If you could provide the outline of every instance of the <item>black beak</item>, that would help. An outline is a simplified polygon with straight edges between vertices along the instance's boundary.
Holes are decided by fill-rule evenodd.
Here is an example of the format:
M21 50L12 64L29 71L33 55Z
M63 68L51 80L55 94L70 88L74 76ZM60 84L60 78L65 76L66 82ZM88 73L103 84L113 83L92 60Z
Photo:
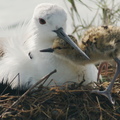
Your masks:
M41 52L54 52L54 49L52 48L49 48L45 49L39 51Z
M56 35L61 38L67 42L75 49L80 52L80 54L84 55L87 59L90 59L78 46L74 43L68 35L66 35L66 34L63 30L63 28L58 28L60 29L54 30L52 31L58 34Z

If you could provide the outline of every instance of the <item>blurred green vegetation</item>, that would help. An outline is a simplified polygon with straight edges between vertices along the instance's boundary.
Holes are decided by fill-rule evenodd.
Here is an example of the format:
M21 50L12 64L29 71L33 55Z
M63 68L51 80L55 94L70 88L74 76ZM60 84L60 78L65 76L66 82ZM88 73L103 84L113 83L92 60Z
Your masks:
M71 5L70 9L69 7L68 10L69 11L73 24L72 22L73 30L72 34L76 34L78 38L80 38L82 31L86 30L87 29L92 26L96 26L95 23L95 22L98 17L100 21L97 22L97 26L104 25L118 25L119 22L120 24L120 2L118 3L117 4L115 0L92 0L90 1L94 3L92 4L95 4L97 9L93 8L93 7L88 5L84 0L67 0ZM82 15L79 14L79 10L81 10L77 8L77 4L79 3L84 6L91 11L94 11L95 9L96 12L91 21L86 20L88 19L84 19L83 20ZM76 19L75 21L76 17L79 23L79 24L80 25L76 24Z

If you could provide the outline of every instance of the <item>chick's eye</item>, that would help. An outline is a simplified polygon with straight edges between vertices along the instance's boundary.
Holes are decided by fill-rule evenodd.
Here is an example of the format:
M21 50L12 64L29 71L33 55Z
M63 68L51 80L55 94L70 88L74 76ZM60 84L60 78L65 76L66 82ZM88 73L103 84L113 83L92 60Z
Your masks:
M40 18L39 19L39 23L42 24L46 24L46 21L44 19Z

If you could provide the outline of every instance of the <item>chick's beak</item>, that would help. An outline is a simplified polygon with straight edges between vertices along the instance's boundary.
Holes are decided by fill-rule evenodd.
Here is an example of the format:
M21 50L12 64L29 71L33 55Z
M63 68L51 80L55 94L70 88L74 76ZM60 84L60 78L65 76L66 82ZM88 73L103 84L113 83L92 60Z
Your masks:
M50 53L54 52L54 49L52 48L46 48L48 49L43 49L39 51L42 52L52 52Z

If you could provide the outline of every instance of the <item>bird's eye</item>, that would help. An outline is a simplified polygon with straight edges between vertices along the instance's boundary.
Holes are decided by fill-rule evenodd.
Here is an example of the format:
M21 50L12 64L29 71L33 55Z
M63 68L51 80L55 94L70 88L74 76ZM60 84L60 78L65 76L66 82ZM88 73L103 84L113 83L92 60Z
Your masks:
M46 24L46 21L44 19L40 18L39 19L39 23L42 24Z
M58 49L59 49L59 50L63 48L59 47L55 48Z

